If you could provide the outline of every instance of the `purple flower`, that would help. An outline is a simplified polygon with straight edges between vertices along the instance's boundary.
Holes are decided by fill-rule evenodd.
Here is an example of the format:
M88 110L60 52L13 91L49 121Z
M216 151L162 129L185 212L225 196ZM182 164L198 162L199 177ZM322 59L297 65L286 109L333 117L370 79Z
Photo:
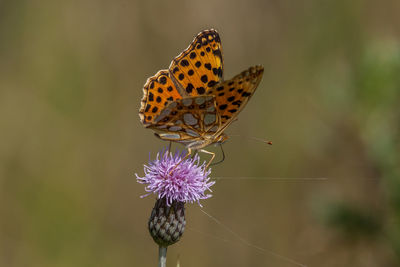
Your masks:
M174 201L190 203L196 202L201 206L199 200L209 198L212 196L204 192L208 190L212 192L210 188L216 181L210 181L209 177L211 170L205 170L205 162L200 165L200 158L197 154L192 158L188 158L182 161L186 153L177 151L174 155L166 150L164 150L157 154L156 160L150 161L148 165L144 165L144 170L145 176L141 177L135 174L139 183L146 184L145 191L149 193L141 197L145 197L153 193L158 195L158 199L165 198L168 206Z

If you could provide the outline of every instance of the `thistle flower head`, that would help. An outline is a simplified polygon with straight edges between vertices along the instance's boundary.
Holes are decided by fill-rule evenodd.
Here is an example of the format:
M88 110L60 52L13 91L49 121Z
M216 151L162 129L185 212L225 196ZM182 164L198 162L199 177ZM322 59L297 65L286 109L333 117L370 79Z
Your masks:
M158 199L165 198L168 206L174 201L189 203L197 202L201 207L200 199L206 199L211 197L211 195L204 192L207 190L211 192L210 188L215 182L210 180L209 176L211 172L211 169L205 170L206 165L205 162L200 163L200 158L197 154L192 158L183 159L186 153L177 151L174 155L166 150L165 150L158 153L156 159L152 161L150 161L148 165L144 165L144 177L140 177L136 173L137 181L142 184L146 184L145 190L149 193L141 197L149 196L152 193L157 194Z

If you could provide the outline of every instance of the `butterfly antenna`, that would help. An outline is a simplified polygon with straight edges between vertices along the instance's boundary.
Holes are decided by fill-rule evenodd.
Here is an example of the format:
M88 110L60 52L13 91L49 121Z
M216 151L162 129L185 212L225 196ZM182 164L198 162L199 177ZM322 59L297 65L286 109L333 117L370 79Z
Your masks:
M272 145L272 141L267 140L255 137L248 137L251 139L258 141L260 141L269 145Z
M210 166L216 165L222 163L225 159L225 154L221 143L220 146L222 154L222 159L219 161L215 163L210 164Z
M266 144L271 145L272 145L272 141L256 137L251 136L235 135L229 135L232 137L240 137L240 136L248 138L254 140L259 141Z

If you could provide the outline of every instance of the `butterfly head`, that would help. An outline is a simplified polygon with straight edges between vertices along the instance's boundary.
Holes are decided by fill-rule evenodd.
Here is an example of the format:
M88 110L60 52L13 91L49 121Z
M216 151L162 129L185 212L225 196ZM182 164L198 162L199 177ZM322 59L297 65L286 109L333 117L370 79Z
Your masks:
M230 137L224 133L223 133L217 137L214 141L214 143L221 145L222 144L226 142L226 140Z

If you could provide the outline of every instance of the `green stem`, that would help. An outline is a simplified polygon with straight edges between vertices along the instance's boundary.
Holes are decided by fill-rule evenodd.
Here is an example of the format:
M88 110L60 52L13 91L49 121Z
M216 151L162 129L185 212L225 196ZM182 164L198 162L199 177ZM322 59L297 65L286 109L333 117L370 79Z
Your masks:
M158 267L166 267L166 261L167 247L161 246L160 244L159 249L159 262Z

